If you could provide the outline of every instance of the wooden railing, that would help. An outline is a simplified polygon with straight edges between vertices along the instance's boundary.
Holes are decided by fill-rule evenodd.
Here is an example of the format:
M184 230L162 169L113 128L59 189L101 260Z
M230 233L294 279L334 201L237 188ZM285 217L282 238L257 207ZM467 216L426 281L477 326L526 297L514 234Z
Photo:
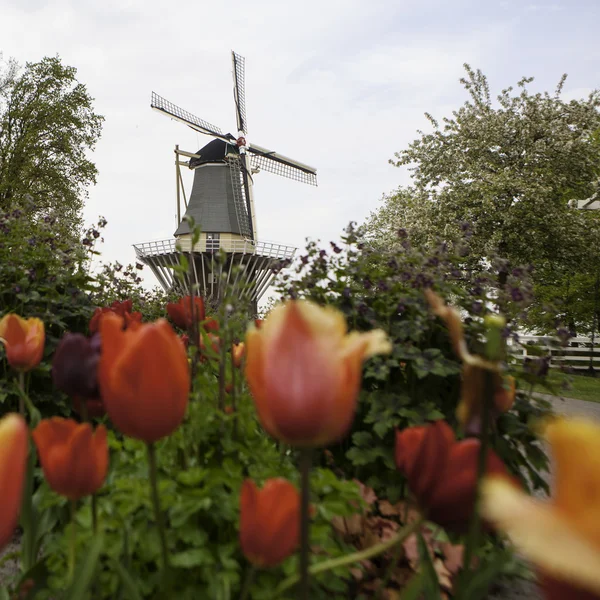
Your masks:
M208 240L202 239L194 247L195 252L215 252L222 249L229 253L252 254L271 258L284 259L292 258L297 248L272 242L259 241L255 242L244 240ZM192 243L189 239L181 240L169 239L142 243L133 245L137 255L139 258L174 253L180 251L190 252Z
M589 368L591 364L596 368L600 368L600 337L595 337L593 347L591 337L577 337L569 339L567 346L561 346L559 340L550 336L519 335L519 344L509 340L508 349L510 355L524 359L528 357L532 358L540 356L540 349L543 356L550 356L550 366L555 367L567 365L574 369L582 370Z

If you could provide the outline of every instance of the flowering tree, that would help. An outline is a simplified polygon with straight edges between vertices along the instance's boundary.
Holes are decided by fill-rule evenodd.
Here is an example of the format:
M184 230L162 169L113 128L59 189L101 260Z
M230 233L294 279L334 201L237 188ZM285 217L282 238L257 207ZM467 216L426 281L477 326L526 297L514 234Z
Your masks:
M513 267L532 264L536 270L534 277L541 294L546 300L560 278L562 293L552 299L572 305L573 297L566 289L570 276L590 266L590 248L597 228L589 215L572 209L571 201L592 198L599 190L600 158L598 133L600 129L600 92L594 91L587 99L566 101L561 97L566 77L561 78L554 94L530 92L531 78L524 78L514 87L505 88L494 100L484 73L465 65L466 75L461 81L470 99L440 123L430 113L426 115L433 128L433 132L423 132L390 162L399 167L408 166L412 177L411 187L402 188L385 198L383 206L371 216L366 226L377 247L398 248L395 233L399 227L407 228L415 242L426 245L441 236L449 240L462 236L461 224L470 223L471 268L480 269L492 258L499 257L497 269L501 286Z

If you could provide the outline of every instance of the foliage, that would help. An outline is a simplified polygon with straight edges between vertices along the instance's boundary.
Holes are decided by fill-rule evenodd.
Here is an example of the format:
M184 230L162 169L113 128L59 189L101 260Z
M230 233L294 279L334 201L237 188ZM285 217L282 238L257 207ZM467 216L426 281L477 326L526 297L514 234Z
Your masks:
M459 399L461 366L451 347L446 329L431 314L423 295L423 288L432 287L459 307L464 316L469 345L476 351L480 350L484 317L497 302L510 314L517 316L527 307L531 294L526 271L520 269L509 276L505 290L490 298L495 278L494 265L490 265L487 274L466 269L469 262L468 247L460 243L438 243L430 253L424 253L413 246L406 231L402 228L396 233L398 250L393 254L382 254L366 242L362 231L351 224L346 232L343 248L332 242L330 252L311 242L295 271L282 277L279 291L285 296L302 297L335 307L344 313L351 329L364 330L383 328L394 343L392 356L372 359L366 366L357 412L351 435L332 451L336 466L348 476L357 478L394 503L406 493L402 479L395 473L393 454L395 430L442 418L456 426L455 411ZM508 434L499 454L519 478L523 469L532 470L533 489L547 486L539 474L547 468L547 460L532 444L534 437L528 426L530 418L541 416L549 407L543 402L521 400L498 423L499 433ZM512 334L509 326L503 334Z
M76 69L62 64L59 57L47 57L36 63L27 63L22 71L14 61L9 61L0 75L0 210L14 210L14 202L28 194L35 202L34 218L51 217L64 236L76 239L81 222L81 209L87 186L96 181L97 170L86 154L93 149L100 135L103 118L94 112L91 98L85 86L76 79Z
M50 366L48 360L65 331L85 332L93 310L93 305L89 295L91 291L91 280L85 268L85 246L73 244L64 238L56 227L56 217L49 216L36 220L37 207L32 199L26 199L20 203L16 203L13 211L0 214L0 228L3 236L0 242L0 305L2 313L15 312L42 319L46 327L46 359L38 369L29 374L28 388L35 392L37 407L45 413L70 412L67 403L57 399L52 387L49 374ZM0 367L0 400L2 413L12 410L17 406L17 394L14 387L14 378L9 372L6 360L2 360Z

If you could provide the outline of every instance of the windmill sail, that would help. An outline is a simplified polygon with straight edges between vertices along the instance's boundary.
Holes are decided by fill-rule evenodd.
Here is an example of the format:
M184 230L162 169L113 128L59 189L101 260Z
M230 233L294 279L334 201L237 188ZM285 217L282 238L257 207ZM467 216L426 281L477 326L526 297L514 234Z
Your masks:
M224 140L235 139L230 134L224 135L219 128L197 117L191 113L168 101L154 92L152 92L151 104L151 108L167 115L173 119L177 120L187 125L198 132L214 136Z
M237 129L245 134L248 132L247 125L245 98L245 58L232 51L233 72L234 84L234 97L236 108Z
M262 169L268 172L311 185L317 185L316 169L267 149L251 144L248 149L251 154L252 167Z

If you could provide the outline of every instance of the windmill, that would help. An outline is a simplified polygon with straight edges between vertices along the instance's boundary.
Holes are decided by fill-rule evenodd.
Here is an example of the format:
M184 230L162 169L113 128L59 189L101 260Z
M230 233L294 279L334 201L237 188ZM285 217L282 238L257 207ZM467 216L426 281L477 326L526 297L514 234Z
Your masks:
M254 175L260 171L265 171L311 185L316 185L316 169L280 154L247 141L247 122L245 100L245 59L232 51L234 96L237 125L237 136L227 133L152 92L151 108L214 139L193 154L175 147L177 223L174 239L142 243L134 246L138 259L150 267L164 289L189 294L190 286L212 304L218 304L222 300L226 285L239 290L239 299L248 301L255 309L258 301L268 288L284 260L293 258L296 248L281 244L259 241L253 191ZM189 257L189 269L183 281L175 276L173 268L179 264L182 251ZM182 165L194 171L193 186L188 200L181 171ZM192 232L185 216L191 217L201 230L199 240L192 246ZM185 207L184 219L181 216L181 199Z

